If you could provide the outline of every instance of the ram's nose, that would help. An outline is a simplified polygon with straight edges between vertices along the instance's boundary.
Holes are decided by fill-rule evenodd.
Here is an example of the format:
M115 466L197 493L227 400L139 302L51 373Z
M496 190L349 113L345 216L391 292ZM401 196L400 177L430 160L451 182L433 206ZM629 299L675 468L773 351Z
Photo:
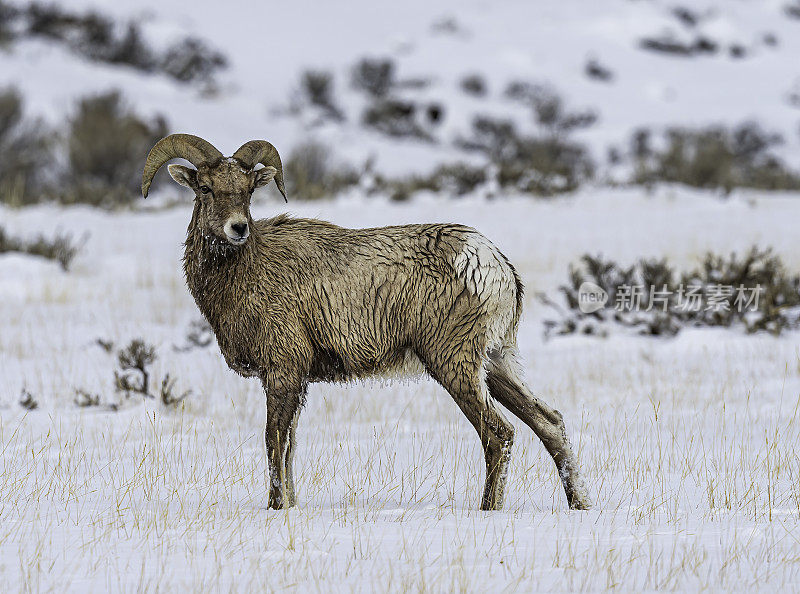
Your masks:
M249 226L247 220L242 217L235 217L237 218L232 218L225 224L224 231L229 241L234 244L241 244L245 242L249 235Z

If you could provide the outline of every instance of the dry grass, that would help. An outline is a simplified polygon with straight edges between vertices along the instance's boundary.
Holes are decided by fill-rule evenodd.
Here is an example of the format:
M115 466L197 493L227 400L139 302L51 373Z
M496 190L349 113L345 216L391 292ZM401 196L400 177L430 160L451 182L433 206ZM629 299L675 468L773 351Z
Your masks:
M758 358L757 364L711 381L697 381L722 353L708 350L676 381L686 357L649 353L640 360L638 381L648 392L637 399L625 393L625 373L596 378L599 367L612 362L608 355L572 354L587 368L574 379L575 386L593 386L601 398L586 400L566 386L559 387L598 510L586 513L567 512L553 466L527 431L519 430L505 512L486 513L475 510L482 479L478 441L443 393L430 383L386 389L328 387L315 390L302 420L298 461L301 506L287 512L264 510L264 466L258 414L240 422L187 410L171 414L152 407L111 415L71 412L3 415L0 436L4 464L0 476L1 513L0 548L20 564L9 568L31 589L108 587L167 589L338 588L355 589L367 579L377 590L470 590L515 586L563 590L735 589L744 586L788 587L797 576L800 545L795 525L800 517L797 396L778 398L757 368L763 366L780 378L779 354ZM742 343L725 354L739 362L762 349ZM248 402L259 398L255 388L230 397ZM786 380L797 386L796 368L785 370Z

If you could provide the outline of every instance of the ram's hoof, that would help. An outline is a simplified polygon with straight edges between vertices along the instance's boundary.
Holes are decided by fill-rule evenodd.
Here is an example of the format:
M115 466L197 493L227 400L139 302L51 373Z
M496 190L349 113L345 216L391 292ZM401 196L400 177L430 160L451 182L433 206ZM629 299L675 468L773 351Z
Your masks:
M577 496L573 497L568 507L573 510L590 510L593 506L591 501L588 496L584 494L585 495Z

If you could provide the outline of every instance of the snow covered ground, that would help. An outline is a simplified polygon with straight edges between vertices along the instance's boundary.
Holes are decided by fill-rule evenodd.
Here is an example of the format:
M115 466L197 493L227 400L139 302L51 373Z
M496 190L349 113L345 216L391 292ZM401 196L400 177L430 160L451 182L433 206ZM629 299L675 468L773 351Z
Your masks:
M566 264L586 250L622 259L665 253L681 266L693 264L705 249L744 249L753 243L772 244L794 269L799 265L793 223L800 214L797 196L748 196L725 201L686 190L663 189L654 194L598 189L554 202L511 199L505 202L421 200L402 206L356 198L313 204L290 203L290 212L353 226L447 220L475 225L495 241L519 268L529 289L520 337L529 381L538 393L564 413L597 508L589 512L568 512L553 464L531 432L519 423L505 511L488 513L477 511L484 462L475 433L442 389L432 382L312 387L300 424L297 458L300 506L287 512L265 509L263 432L264 400L259 386L228 371L216 347L176 353L189 322L199 317L182 280L179 258L190 206L141 213L109 214L85 208L0 210L10 229L64 230L92 235L70 273L34 257L0 256L0 404L0 574L17 588L35 590L272 590L500 590L788 589L800 579L800 462L795 451L800 432L800 354L795 333L778 338L720 330L684 331L675 339L569 337L544 342L535 291L551 291L566 277ZM134 399L117 412L74 406L74 387L94 391L111 401L113 358L95 344L97 337L123 344L137 336L159 346L155 377L171 372L192 395L178 411ZM39 409L25 412L16 404L23 385L39 400ZM260 202L253 214L264 217L283 210L281 203Z
M800 351L797 332L776 337L725 330L685 330L671 340L616 335L606 340L576 336L545 341L537 291L552 294L567 277L567 266L586 251L629 263L641 257L666 257L681 269L693 266L707 249L722 253L772 245L792 272L800 270L797 246L800 195L736 192L728 199L683 188L630 189L589 187L551 201L522 197L445 199L422 193L406 204L363 195L358 187L332 201L282 204L260 195L254 217L288 211L356 227L427 221L453 221L475 226L495 242L518 268L528 289L519 341L532 388L563 413L583 466L595 510L568 512L554 466L535 436L519 422L504 511L478 512L484 462L476 434L445 392L432 382L312 386L300 423L296 461L299 507L288 511L265 510L264 398L259 385L229 372L216 346L182 352L188 325L200 317L184 285L179 261L190 210L188 195L173 186L157 188L141 211L109 213L84 207L37 206L16 211L0 206L0 224L16 236L63 231L89 239L68 273L38 257L0 254L0 589L11 591L338 591L793 590L800 581ZM140 18L148 41L158 48L193 33L227 53L230 63L213 98L168 79L84 60L51 43L28 39L0 52L0 83L19 86L32 113L62 124L81 95L118 88L141 114L165 113L174 130L200 134L228 153L250 138L268 138L285 154L309 138L325 141L343 161L358 165L374 155L377 171L394 176L465 158L451 143L478 113L500 115L533 126L528 110L502 97L512 79L551 84L570 107L595 109L599 121L578 135L600 158L638 126L736 124L751 118L786 137L780 153L798 168L800 111L788 99L799 90L800 20L787 17L783 0L686 2L703 18L695 28L680 24L671 1L542 2L467 0L332 3L303 0L285 3L70 0L64 8L95 7L118 18ZM351 66L364 56L391 56L401 79L430 78L414 98L442 102L448 111L436 145L388 139L359 125L364 97L347 85ZM154 382L169 373L190 396L177 409L134 398L112 412L114 358L97 345L98 338L123 346L136 337L158 346ZM328 68L336 77L336 99L348 117L345 123L313 126L310 118L287 115L288 105L304 68ZM640 39L667 33L683 41L703 34L721 45L717 54L684 59L641 50ZM485 76L490 92L481 100L464 94L457 83L470 72ZM593 58L615 73L610 84L587 79L583 68ZM100 407L77 407L76 388L100 395ZM24 388L38 401L38 408L26 412L18 403ZM728 55L732 43L747 48L742 60Z

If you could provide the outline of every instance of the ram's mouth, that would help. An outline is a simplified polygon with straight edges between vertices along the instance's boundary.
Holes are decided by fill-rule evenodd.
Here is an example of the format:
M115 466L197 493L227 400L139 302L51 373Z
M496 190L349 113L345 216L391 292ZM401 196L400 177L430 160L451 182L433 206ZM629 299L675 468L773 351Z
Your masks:
M246 236L235 238L228 237L228 241L232 244L237 246L240 245L244 244L247 240L249 236L247 234Z

